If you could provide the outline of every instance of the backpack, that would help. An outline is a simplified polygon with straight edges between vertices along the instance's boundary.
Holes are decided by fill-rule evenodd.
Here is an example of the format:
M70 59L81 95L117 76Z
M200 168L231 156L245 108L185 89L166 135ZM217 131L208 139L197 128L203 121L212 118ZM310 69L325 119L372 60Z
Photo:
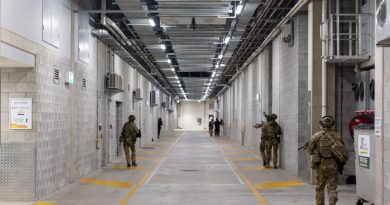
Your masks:
M342 143L334 140L333 139L333 143L331 147L332 152L335 157L340 163L344 163L348 160L349 156L349 152L348 151Z
M318 144L319 144L319 150L321 157L326 158L333 158L333 157L341 163L343 163L347 161L349 156L349 154L344 145L340 142L335 140L334 137L334 133L330 133L326 132L320 137Z

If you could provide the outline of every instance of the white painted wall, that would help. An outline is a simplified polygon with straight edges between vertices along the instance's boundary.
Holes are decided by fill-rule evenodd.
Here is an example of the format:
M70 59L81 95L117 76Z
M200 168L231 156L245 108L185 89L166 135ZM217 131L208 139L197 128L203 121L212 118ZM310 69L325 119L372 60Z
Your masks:
M207 128L208 126L208 116L210 115L214 115L214 111L213 109L209 109L209 103L211 102L207 102L188 101L186 102L182 102L179 104L178 111L178 126L183 129L192 130L203 130ZM201 119L201 123L200 124L196 121L199 117Z
M59 53L67 58L70 58L71 50L71 17L70 0L58 0L59 4L59 12L55 14L58 20L60 37L59 48L57 48L43 41L42 30L42 7L42 0L1 0L1 26L27 39Z

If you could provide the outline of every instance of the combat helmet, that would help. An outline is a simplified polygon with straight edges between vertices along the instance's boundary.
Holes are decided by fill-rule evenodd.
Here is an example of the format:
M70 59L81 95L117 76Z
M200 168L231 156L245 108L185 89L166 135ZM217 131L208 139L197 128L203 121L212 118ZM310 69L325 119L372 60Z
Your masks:
M129 121L134 121L136 119L134 115L131 115L128 117Z
M274 121L279 117L275 114L271 114L270 116L269 114L269 119L273 121Z
M329 116L324 116L320 119L322 120L318 123L320 123L322 127L327 127L329 128L333 126L335 122L333 117Z

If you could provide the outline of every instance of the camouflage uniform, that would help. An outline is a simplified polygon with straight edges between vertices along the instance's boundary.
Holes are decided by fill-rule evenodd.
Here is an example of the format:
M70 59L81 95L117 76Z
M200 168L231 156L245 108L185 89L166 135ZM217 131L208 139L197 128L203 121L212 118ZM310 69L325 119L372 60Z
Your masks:
M265 163L265 167L268 168L270 167L271 155L271 149L273 152L273 157L272 155L274 169L275 168L277 168L278 156L278 147L280 140L279 136L282 134L280 125L275 121L277 119L277 115L273 114L271 114L269 119L271 120L263 126L262 132L266 140L265 147L265 159L266 157Z
M214 124L214 120L210 120L209 123L209 132L210 136L213 136Z
M337 194L338 166L339 166L336 158L332 155L331 146L331 139L344 143L341 135L332 129L333 122L333 118L325 116L321 123L322 127L320 131L316 133L312 136L307 149L310 155L312 155L312 169L314 169L316 173L316 199L317 205L324 205L325 201L324 191L326 185L328 191L329 201L329 205L335 205L338 199Z
M125 152L126 160L128 168L132 165L137 167L136 161L135 144L137 139L136 136L139 132L139 130L136 126L134 122L135 118L135 116L131 115L129 117L129 121L124 124L121 135L120 140L123 144L123 148ZM130 147L131 153L131 159L130 156L129 149Z
M260 124L257 124L252 127L257 128L261 128L262 131L260 143L259 143L261 158L262 156L263 166L265 166L266 165L265 150L266 141L265 136L263 133L265 132L264 129L263 124L264 126L265 122L261 122Z

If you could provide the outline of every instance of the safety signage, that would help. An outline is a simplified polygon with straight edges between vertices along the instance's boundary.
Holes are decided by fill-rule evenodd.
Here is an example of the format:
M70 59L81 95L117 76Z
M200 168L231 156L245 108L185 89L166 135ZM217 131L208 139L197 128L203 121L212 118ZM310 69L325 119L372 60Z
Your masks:
M359 135L358 138L358 147L359 165L362 167L369 169L370 165L370 136L368 135Z
M9 102L9 113L10 117L9 122L9 129L32 129L32 99L30 98L11 98Z

